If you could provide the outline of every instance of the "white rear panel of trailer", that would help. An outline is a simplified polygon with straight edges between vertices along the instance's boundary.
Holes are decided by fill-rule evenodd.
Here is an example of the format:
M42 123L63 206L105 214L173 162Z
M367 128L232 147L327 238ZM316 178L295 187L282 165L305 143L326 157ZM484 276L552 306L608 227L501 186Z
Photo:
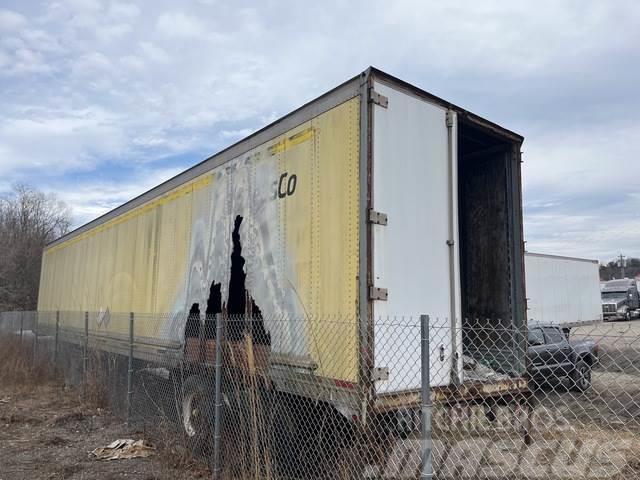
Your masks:
M449 255L449 215L453 215L454 237L457 247L457 228L456 121L452 130L453 168L450 176L448 153L448 135L444 108L375 81L375 91L388 98L388 108L373 105L373 210L388 215L388 225L373 225L373 280L376 287L388 289L388 301L373 301L375 325L375 366L389 369L389 379L376 384L377 393L384 393L420 388L420 337L419 314L430 314L431 334L431 386L450 384L453 348L450 314L452 295L456 305L456 311L460 313L459 272L458 248L454 249L454 288L451 290ZM450 188L453 188L453 212L449 211ZM460 341L455 341L457 351L461 354Z
M601 298L599 272L599 265L597 261L592 260L539 254L527 252L525 256L525 267L527 302L527 316L529 323L556 324L554 325L585 323L592 323L601 320Z

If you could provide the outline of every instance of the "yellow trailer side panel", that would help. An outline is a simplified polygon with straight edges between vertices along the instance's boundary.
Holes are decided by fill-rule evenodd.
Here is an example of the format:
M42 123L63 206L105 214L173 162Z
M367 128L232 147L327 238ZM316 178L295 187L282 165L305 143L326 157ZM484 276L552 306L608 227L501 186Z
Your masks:
M90 311L90 329L122 337L127 335L126 311L137 313L136 334L160 341L182 341L187 313L194 303L204 313L212 284L220 283L223 303L230 301L231 258L235 248L241 247L247 291L262 313L274 353L317 364L316 375L355 382L357 373L357 297L359 229L359 101L356 97L220 166L140 206L45 250L38 309L42 311ZM73 315L75 326L82 327L82 315ZM238 242L233 241L234 226Z

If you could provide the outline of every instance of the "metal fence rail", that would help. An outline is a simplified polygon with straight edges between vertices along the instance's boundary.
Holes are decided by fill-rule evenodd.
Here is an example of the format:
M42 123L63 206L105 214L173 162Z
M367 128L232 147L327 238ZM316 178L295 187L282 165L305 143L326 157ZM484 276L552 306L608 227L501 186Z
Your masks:
M529 325L528 332L504 327L504 322L464 320L459 332L452 332L449 321L428 317L375 319L374 352L362 351L348 333L358 320L346 317L304 318L263 318L258 315L236 317L193 315L186 319L165 315L99 312L6 312L0 314L0 338L4 344L27 345L33 361L47 364L58 374L59 381L78 386L85 398L107 405L114 414L145 430L162 446L181 445L209 464L213 479L371 478L400 479L517 478L567 479L640 478L640 321L578 326L568 332L551 326ZM527 369L505 365L506 354L520 356ZM337 344L341 347L333 358L318 354ZM364 372L362 367L373 358L372 371Z

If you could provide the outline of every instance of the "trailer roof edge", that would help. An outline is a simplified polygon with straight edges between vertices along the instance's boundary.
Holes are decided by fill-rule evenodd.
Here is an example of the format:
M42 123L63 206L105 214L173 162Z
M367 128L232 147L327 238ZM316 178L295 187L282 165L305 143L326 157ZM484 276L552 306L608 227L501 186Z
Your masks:
M593 263L597 264L601 263L598 260L578 257L567 256L550 254L540 253L525 251L525 255L544 258L552 258L559 259L572 260Z

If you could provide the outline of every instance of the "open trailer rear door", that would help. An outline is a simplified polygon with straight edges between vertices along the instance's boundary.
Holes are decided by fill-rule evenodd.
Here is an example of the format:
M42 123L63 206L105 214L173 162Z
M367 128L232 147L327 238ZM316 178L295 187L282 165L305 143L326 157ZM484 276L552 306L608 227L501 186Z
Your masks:
M389 369L389 379L377 382L376 393L385 393L415 389L420 387L420 314L430 314L431 359L431 386L446 385L460 378L461 352L460 333L456 323L460 310L459 263L457 244L458 231L457 208L457 121L455 113L399 87L374 79L372 123L372 181L371 188L373 211L387 215L387 225L372 220L372 276L374 287L387 289L388 299L373 300L375 344L375 367ZM400 356L398 350L401 344L403 352Z

